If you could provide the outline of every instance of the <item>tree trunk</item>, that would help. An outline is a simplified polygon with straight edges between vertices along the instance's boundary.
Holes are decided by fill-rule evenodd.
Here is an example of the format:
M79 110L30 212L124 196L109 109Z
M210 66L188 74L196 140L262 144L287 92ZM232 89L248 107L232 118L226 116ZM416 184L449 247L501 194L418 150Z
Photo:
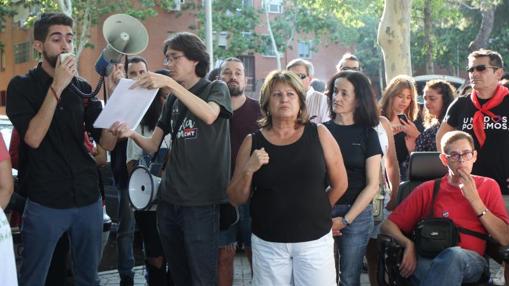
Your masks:
M425 0L424 7L424 45L426 57L426 64L425 66L426 74L434 74L433 51L433 42L432 19L432 0Z
M280 56L275 39L271 27L268 10L269 9L265 8L265 13L266 17L267 25L268 30L271 41L272 47L273 48L276 59L277 67L278 70L281 70L281 60Z
M478 50L482 48L487 48L489 38L493 28L495 15L495 11L496 7L485 0L480 2L480 8L482 19L479 31L475 39L469 45L469 50L470 52Z
M382 49L384 59L386 75L385 75L387 83L394 77L400 74L412 75L410 48L410 22L411 0L385 0L384 9L378 31L378 42Z

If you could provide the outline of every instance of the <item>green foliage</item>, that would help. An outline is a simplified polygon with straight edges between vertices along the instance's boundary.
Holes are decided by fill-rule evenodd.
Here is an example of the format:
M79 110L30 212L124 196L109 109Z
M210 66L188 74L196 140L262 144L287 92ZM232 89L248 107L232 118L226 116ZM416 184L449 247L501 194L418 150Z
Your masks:
M244 55L249 53L253 53L262 49L265 44L264 40L260 34L256 33L255 29L260 23L262 12L252 7L244 6L242 0L223 0L219 1L214 1L212 8L213 9L212 18L214 37L213 46L214 44L214 54L217 59L223 59L228 57ZM200 37L205 38L205 15L203 9L198 14L199 24L197 33ZM221 32L226 32L226 47L219 45L219 37Z

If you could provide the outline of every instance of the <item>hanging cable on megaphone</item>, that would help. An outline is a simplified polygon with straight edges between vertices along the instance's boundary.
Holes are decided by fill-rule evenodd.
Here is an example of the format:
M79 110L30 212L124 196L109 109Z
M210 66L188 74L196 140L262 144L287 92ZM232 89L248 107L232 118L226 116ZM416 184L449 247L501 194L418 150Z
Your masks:
M149 39L147 30L139 20L126 14L116 14L107 18L103 25L103 35L107 44L101 53L96 62L95 68L100 77L99 81L95 89L90 93L85 93L72 83L71 84L72 89L83 97L93 97L97 95L101 88L104 82L104 77L109 76L113 70L115 65L121 63L122 57L139 54L145 50L148 44ZM71 54L61 54L64 58Z

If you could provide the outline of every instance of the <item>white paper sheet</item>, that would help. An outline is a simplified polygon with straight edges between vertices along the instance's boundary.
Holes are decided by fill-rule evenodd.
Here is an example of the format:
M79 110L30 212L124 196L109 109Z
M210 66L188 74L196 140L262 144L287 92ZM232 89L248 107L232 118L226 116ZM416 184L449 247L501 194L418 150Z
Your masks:
M99 128L110 128L113 123L117 121L124 122L133 130L137 127L146 112L154 99L159 89L148 89L142 88L128 89L135 81L128 79L121 79L110 98L108 100L106 105L94 123L94 127Z

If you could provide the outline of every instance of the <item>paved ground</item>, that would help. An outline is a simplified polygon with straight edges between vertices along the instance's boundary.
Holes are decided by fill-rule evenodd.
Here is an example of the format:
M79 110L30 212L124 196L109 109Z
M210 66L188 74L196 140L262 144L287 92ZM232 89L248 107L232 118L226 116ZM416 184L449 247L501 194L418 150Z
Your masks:
M248 260L246 258L243 254L238 254L235 259L234 264L234 286L247 286L251 285L251 272ZM106 286L118 286L120 281L117 270L108 271L100 272L99 275L101 285ZM136 266L135 269L135 286L145 286L144 271L144 266Z
M251 286L251 272L248 260L246 258L243 254L239 253L236 257L234 263L234 286ZM111 271L105 271L100 273L99 276L102 286L119 286L119 278L118 273L115 269ZM145 286L145 280L143 276L144 266L139 266L135 268L135 286ZM362 274L361 279L361 286L370 286L367 274Z

